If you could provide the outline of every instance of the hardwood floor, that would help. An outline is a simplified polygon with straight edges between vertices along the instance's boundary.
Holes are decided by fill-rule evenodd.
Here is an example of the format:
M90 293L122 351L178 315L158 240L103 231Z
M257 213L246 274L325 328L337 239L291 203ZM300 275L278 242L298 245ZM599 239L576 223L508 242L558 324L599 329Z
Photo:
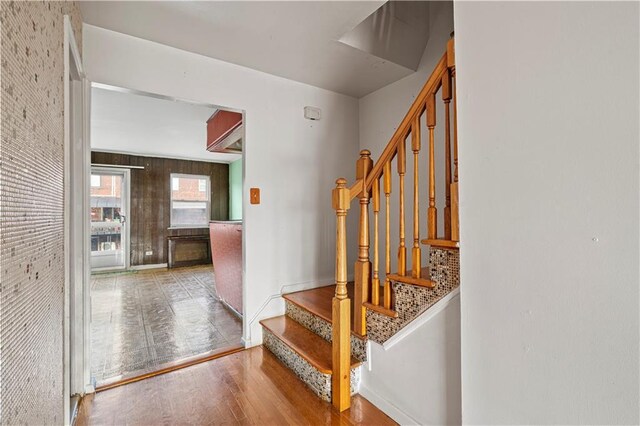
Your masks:
M298 425L303 424L317 425L330 424L396 425L396 423L360 395L353 398L351 408L342 413L337 412L330 404L321 400L270 353L260 346L208 362L98 393L87 397L81 402L76 425L126 424L131 425L190 424Z

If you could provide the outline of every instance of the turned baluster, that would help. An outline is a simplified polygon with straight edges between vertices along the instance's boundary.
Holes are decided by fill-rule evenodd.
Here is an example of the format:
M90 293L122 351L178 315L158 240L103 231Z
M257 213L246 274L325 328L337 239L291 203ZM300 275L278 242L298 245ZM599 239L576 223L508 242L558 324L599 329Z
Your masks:
M374 251L373 258L373 274L371 290L371 303L375 305L379 305L379 291L380 287L379 270L379 222L380 200L380 184L379 177L373 181L372 191L374 223L374 242L373 247Z
M386 270L383 298L383 303L385 308L390 309L391 299L391 288L389 276L391 273L391 264L390 249L391 245L390 240L390 198L392 182L391 177L391 163L389 161L384 164L383 172L384 180L384 189L386 205L385 207L386 219L386 242L385 247L386 251L385 262L385 272Z
M447 45L447 49L446 53L447 57L447 68L450 72L452 83L452 87L451 94L453 98L453 127L454 161L454 172L453 183L458 182L458 171L457 148L457 110L456 81L455 58L455 45L453 35L453 31Z
M460 241L459 230L459 221L458 176L458 149L457 126L457 93L454 38L451 38L447 45L447 66L451 73L452 87L451 93L453 100L453 165L454 169L453 176L453 182L450 187L451 189L451 240L456 241Z
M451 145L450 112L451 90L451 75L449 69L446 69L442 78L442 98L444 102L445 120L445 197L444 220L444 237L447 241L451 239L451 185L452 181L451 158Z
M402 139L398 146L397 157L397 163L399 178L399 236L398 261L398 274L405 276L406 269L406 257L405 234L405 207L404 182L406 171L406 155L405 138Z
M429 136L429 186L428 190L429 196L429 205L427 213L428 235L429 239L437 239L437 213L435 197L435 150L434 131L436 123L435 92L428 96L427 105L427 124Z
M340 411L350 408L350 360L351 356L350 327L350 302L347 291L347 250L346 217L350 202L350 192L346 185L346 181L343 177L336 181L337 187L333 190L332 199L333 208L336 212L336 292L332 302L332 403Z
M419 240L419 227L420 223L419 212L419 165L418 156L421 148L420 135L420 116L422 115L417 113L412 124L411 133L414 173L414 188L413 218L414 230L413 234L412 263L412 278L421 278L421 250Z
M369 246L370 242L369 233L369 215L368 210L370 199L368 190L364 189L359 195L360 205L359 232L359 245L358 258L355 264L354 273L354 330L361 335L366 335L366 309L363 304L368 301L368 291L370 283L371 263L369 257ZM373 163L371 159L369 150L362 150L360 153L361 156L357 163L356 172L356 179L366 182L367 176L372 169Z
M456 79L455 68L451 68L452 76L453 113L453 161L454 167L453 182L450 187L451 189L451 240L456 241L460 241L459 228L459 201L458 168L458 151L457 128L457 110Z

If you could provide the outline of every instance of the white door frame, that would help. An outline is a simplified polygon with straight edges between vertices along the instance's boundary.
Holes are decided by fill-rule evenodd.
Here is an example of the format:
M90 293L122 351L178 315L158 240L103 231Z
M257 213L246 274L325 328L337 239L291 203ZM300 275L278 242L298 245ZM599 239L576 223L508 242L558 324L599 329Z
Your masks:
M130 197L131 187L131 169L123 167L119 168L99 165L90 166L90 174L94 170L116 175L123 174L123 180L121 190L121 199L124 206L125 216L125 220L121 235L121 244L123 247L123 254L124 262L122 267L91 268L89 263L90 272L119 271L125 271L130 269L130 237L131 201ZM88 246L89 260L92 247ZM90 237L90 230L89 232L89 239Z
M90 315L89 291L90 287L89 248L89 217L90 131L90 83L85 77L80 54L69 16L64 15L64 221L64 273L63 358L63 407L65 424L71 423L70 398L73 393L80 395L94 391L90 381L90 339L89 335Z

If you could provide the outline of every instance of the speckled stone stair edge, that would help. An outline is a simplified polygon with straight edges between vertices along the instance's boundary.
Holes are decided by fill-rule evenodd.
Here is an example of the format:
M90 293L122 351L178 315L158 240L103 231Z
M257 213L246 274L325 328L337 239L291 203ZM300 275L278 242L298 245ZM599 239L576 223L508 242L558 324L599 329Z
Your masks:
M328 342L332 342L332 324L307 310L285 299L286 305L286 315L309 330L313 332ZM360 361L366 361L366 354L367 338L362 339L352 334L351 335L351 348L352 356Z
M430 253L430 275L437 285L432 289L396 282L392 283L395 302L394 309L398 314L398 318L393 318L383 315L371 310L367 310L367 337L373 341L382 344L441 299L452 291L459 287L459 250L440 249L432 247Z
M331 402L331 374L326 374L322 373L315 368L301 356L267 329L263 326L263 345L300 378L303 382L309 386L318 397L328 402ZM361 371L359 366L351 369L351 391L352 395L358 392L360 385Z

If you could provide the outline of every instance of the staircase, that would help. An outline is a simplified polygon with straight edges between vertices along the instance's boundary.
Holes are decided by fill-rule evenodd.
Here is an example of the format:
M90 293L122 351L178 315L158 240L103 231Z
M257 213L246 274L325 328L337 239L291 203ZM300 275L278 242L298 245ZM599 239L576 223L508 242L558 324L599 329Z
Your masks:
M284 296L286 307L286 315L260 321L263 328L263 344L282 362L286 365L322 399L331 402L332 356L332 318L331 299L335 291L335 284L315 289L288 294ZM350 394L356 393L360 382L360 366L366 359L366 338L352 331L351 336L350 379ZM348 286L353 290L353 285Z
M361 362L366 361L366 349L368 340L382 344L441 299L459 286L458 146L456 123L455 68L454 44L453 37L448 43L445 52L375 164L368 150L362 150L356 164L356 180L350 187L344 178L337 179L331 202L336 213L336 281L335 285L285 295L286 315L261 321L264 345L292 370L321 398L332 403L340 411L350 408L351 396L359 390ZM359 199L358 258L354 266L354 283L348 283L346 217L355 198ZM421 215L421 183L420 168L427 163L426 215ZM443 158L436 158L436 111L444 111L444 124L438 134L438 143L443 143ZM436 179L442 179L444 201L439 214L436 197ZM420 239L422 219L426 218L427 237ZM407 140L411 151L412 169L407 167ZM422 149L423 126L427 131L427 150ZM441 164L442 176L437 178L436 163ZM397 243L391 238L393 226L397 231ZM407 222L412 228L411 236L406 235ZM412 197L410 208L405 208L406 199ZM438 108L436 97L444 104ZM390 198L395 187L398 195ZM382 223L384 238L379 234ZM381 256L384 261L384 270L380 264ZM413 178L406 183L406 174Z

